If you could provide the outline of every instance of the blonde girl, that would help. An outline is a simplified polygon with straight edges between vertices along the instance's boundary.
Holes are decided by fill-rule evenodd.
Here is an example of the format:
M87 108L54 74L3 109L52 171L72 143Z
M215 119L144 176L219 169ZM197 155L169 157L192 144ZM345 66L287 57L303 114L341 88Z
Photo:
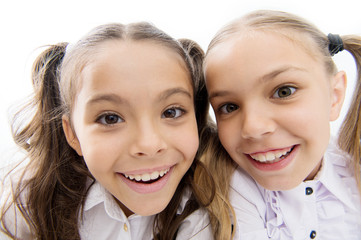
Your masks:
M219 196L224 196L224 203L231 203L237 220L233 224L235 239L360 239L361 233L360 170L360 140L361 124L360 120L361 74L361 37L352 35L339 36L333 34L325 35L314 26L303 19L292 14L276 11L255 11L228 24L219 31L209 45L204 64L205 68L206 84L210 101L216 115L219 139L230 158L220 149L221 158L206 158L213 174L217 177ZM356 86L352 103L340 131L338 142L330 138L330 121L337 119L344 99L346 84L346 73L337 69L331 57L341 50L347 50L354 57L358 70ZM214 147L218 145L216 136L210 143ZM230 214L229 210L218 209L224 215Z
M35 62L32 78L34 87L34 96L31 102L14 117L13 133L15 142L27 152L28 163L24 169L15 169L7 176L2 197L1 228L5 235L13 239L196 239L213 239L207 215L201 208L210 202L213 194L212 179L208 177L207 189L202 189L192 181L196 171L203 174L204 169L198 159L199 134L205 129L208 113L208 106L201 68L203 53L197 44L189 40L177 41L149 23L135 23L130 25L110 24L99 26L74 44L63 43L51 46L40 55ZM28 110L33 111L30 120L24 119Z

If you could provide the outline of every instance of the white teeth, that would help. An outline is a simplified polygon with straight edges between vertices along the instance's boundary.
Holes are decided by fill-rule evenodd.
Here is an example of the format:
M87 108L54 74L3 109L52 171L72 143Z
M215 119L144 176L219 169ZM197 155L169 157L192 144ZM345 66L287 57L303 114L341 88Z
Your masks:
M261 162L266 161L266 156L264 155L259 154L256 156L258 161L263 161Z
M268 152L264 154L265 153L252 154L250 155L253 159L261 162L274 161L274 160L283 156L287 154L291 151L292 148L289 148L289 149L282 151L278 151Z
M267 161L272 160L274 160L276 158L275 154L268 152L270 153L267 153L265 158L266 158Z
M169 167L168 169L157 171L155 171L151 173L145 173L140 175L138 174L134 175L130 175L124 174L125 177L131 180L147 182L148 181L158 179L159 177L163 177L169 170Z
M143 174L141 177L142 181L149 181L151 178L149 173L145 173L147 174Z
M150 175L151 180L152 179L153 180L158 178L159 177L159 173L160 172L156 171L154 172Z

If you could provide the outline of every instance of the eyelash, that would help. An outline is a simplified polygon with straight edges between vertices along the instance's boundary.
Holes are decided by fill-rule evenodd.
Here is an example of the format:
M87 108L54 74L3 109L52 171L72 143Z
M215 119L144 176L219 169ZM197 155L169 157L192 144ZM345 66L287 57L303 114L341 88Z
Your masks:
M227 104L223 104L218 110L219 113L222 114L229 114L234 111L235 111L239 108L236 104L228 103ZM234 107L234 109L230 111L228 110L226 110L228 106L229 108L230 106Z
M110 112L109 113L105 113L99 116L96 120L96 122L105 126L112 126L119 123L124 122L124 119L119 116L117 114ZM162 113L161 118L166 118L177 119L183 116L186 112L183 108L175 106L168 108ZM175 112L175 116L166 117L165 114L165 113L170 110L176 111ZM116 119L117 121L113 123L108 123L106 119L108 117L114 117L118 118ZM170 114L172 114L171 112Z
M282 99L287 98L291 96L296 92L297 88L293 86L289 86L285 85L286 86L281 86L277 88L272 96L272 98L277 98ZM287 89L287 90L291 89L291 91L289 95L284 97L280 97L279 95L281 89ZM275 95L277 95L278 93L278 96Z
M272 96L272 98L278 98L282 99L283 98L287 98L294 94L297 90L297 88L292 86L288 86L286 85L277 88ZM223 104L218 110L219 113L222 114L228 114L232 113L232 112L237 110L239 107L235 104L229 103L225 103L227 104ZM289 95L284 97L276 96L278 92L278 95L281 89L291 89ZM233 107L233 109L229 110L226 109L229 107Z
M178 106L173 106L169 108L168 108L164 111L163 112L161 116L161 118L166 118L177 119L181 117L185 114L188 113L184 109ZM173 117L167 117L163 115L168 111L170 110L174 110L176 114L175 115L177 116Z
M96 122L106 126L112 126L118 123L123 122L125 121L121 118L121 117L114 113L110 112L109 113L105 113L99 116L96 120ZM106 121L106 117L110 117L109 116L115 117L117 118L117 122L113 123L107 123Z

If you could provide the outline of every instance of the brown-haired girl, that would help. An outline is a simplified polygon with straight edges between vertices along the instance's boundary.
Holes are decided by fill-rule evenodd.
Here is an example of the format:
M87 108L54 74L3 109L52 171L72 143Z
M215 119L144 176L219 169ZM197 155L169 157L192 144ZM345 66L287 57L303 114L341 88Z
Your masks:
M5 190L2 196L1 227L5 234L14 239L168 239L212 239L208 217L202 207L210 203L214 191L211 178L207 178L211 186L205 190L193 183L194 173L204 171L198 159L199 136L205 127L208 114L208 104L201 68L204 53L197 44L189 40L177 41L149 23L135 23L130 25L112 24L99 26L74 44L61 43L48 48L36 60L33 73L34 97L30 104L16 115L14 122L14 139L19 146L26 150L29 162L24 169L15 169L9 174L4 186ZM35 111L32 117L26 124L15 125L29 108Z
M361 80L361 37L352 35L340 36L332 34L326 35L305 20L292 14L276 11L256 11L232 22L221 29L210 43L205 60L206 83L210 101L216 116L219 139L231 158L224 156L208 163L214 174L218 174L216 182L223 185L217 188L231 203L235 212L235 239L361 239L360 160L360 145L361 121L360 114ZM346 84L346 73L337 70L331 56L344 49L349 51L355 59L358 71L356 88L352 104L341 129L338 141L330 140L330 121L337 119L344 99Z

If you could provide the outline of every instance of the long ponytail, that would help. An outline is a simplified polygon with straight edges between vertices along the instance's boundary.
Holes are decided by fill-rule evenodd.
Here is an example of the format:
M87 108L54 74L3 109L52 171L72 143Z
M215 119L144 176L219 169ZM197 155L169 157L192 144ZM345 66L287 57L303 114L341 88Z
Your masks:
M14 192L13 201L29 226L34 238L39 239L80 239L78 232L78 215L81 204L85 200L86 180L89 174L83 161L67 143L62 127L62 120L63 108L60 96L59 85L59 71L66 49L67 43L62 43L51 46L42 53L36 60L33 67L32 79L34 88L34 98L26 107L34 110L32 119L24 126L15 126L18 119L23 117L24 108L16 114L13 120L12 130L15 143L26 150L29 162ZM15 238L14 234L5 227L7 234ZM31 172L32 176L28 178L26 172ZM21 195L26 191L26 199Z
M353 55L356 64L357 72L357 79L356 84L353 95L351 104L343 122L340 129L339 136L339 144L342 149L350 154L353 159L353 166L355 177L357 181L360 193L361 195L361 186L360 167L361 149L360 145L361 131L361 37L353 35L346 35L342 37L344 48Z

